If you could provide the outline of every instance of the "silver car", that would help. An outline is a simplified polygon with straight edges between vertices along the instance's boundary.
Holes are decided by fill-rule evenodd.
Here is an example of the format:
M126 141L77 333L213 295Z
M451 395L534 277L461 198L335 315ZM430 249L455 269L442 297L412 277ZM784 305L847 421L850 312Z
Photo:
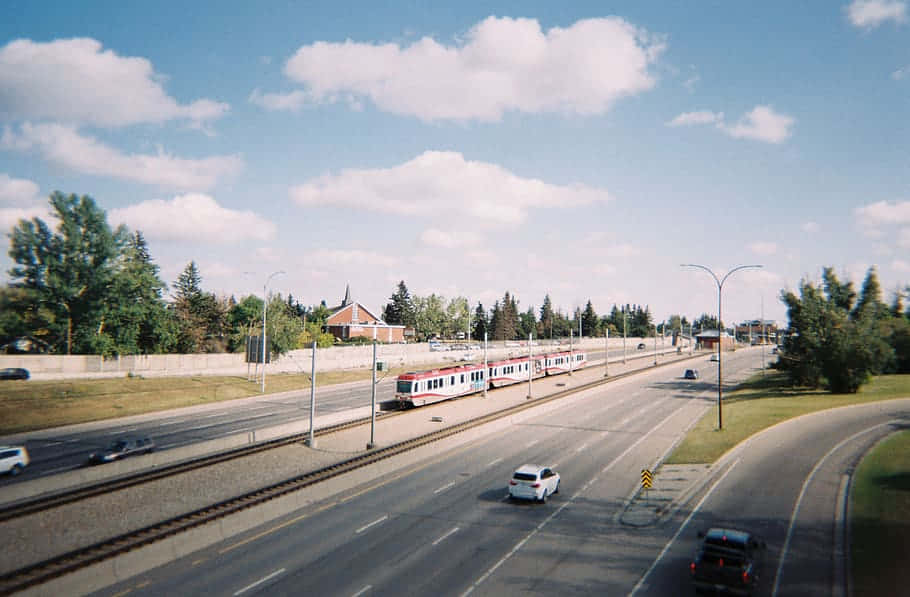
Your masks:
M544 503L549 495L556 494L559 490L560 478L559 474L550 468L532 464L526 464L516 470L509 482L509 498L517 499L533 500Z

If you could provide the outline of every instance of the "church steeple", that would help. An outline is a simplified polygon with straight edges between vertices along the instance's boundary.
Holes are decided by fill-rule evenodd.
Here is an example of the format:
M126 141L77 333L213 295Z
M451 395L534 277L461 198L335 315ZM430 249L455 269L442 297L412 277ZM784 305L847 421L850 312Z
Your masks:
M349 284L347 284L344 298L341 304L342 308L352 303L352 301L350 295L350 288Z

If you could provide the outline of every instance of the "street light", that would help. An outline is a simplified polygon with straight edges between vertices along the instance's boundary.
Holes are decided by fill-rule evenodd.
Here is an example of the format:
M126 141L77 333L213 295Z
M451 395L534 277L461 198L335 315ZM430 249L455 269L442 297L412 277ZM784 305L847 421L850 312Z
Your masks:
M717 319L718 339L718 380L717 384L718 400L718 429L722 430L722 342L721 329L722 287L727 278L732 274L737 271L745 269L755 269L762 268L762 265L744 265L738 266L728 271L720 280L711 269L705 266L696 264L681 264L681 267L690 267L702 269L710 274L713 278L717 285L718 291L718 315Z
M274 276L287 273L283 271L276 271L269 275L263 287L263 320L262 343L262 368L261 393L265 393L266 349L266 317L268 296L267 293L267 288L269 283Z

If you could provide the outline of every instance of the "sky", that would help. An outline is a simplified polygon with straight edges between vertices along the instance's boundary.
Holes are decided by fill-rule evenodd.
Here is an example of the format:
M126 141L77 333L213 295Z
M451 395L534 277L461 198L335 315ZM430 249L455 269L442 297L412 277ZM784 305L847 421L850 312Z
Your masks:
M657 322L679 313L691 319L717 310L718 284L708 272L680 264L702 264L722 282L723 319L727 324L762 318L787 324L781 290L798 290L801 280L818 281L827 265L859 287L869 267L875 266L887 302L910 282L910 9L908 0L813 1L809 2L495 2L243 2L53 2L7 0L0 5L0 228L7 233L22 218L40 217L54 226L46 198L55 191L92 196L111 223L143 232L162 279L171 286L190 261L196 261L204 289L226 297L279 292L304 304L339 304L349 283L353 299L378 312L403 280L412 294L463 297L488 309L507 291L538 314L545 295L566 314L591 302L598 314L625 303L647 306ZM1 280L10 282L7 250L0 254Z

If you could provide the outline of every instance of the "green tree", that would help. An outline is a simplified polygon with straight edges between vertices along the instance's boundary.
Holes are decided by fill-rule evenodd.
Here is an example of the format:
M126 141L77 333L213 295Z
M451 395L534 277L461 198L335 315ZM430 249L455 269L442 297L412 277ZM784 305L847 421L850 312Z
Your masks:
M482 304L479 301L475 309L472 321L472 338L476 340L484 340L484 334L489 333L489 318Z
M581 316L582 324L582 334L591 337L598 336L598 327L599 319L593 307L591 300L589 299Z
M384 321L388 324L393 325L404 325L408 327L414 327L415 323L415 307L414 302L404 281L403 280L398 283L397 291L390 296L390 302L384 307L382 316Z
M469 332L468 327L468 322L470 314L470 307L467 298L463 297L457 297L450 300L446 308L446 314L447 322L445 334L451 336L458 332Z
M305 331L303 322L298 317L295 309L291 306L279 294L272 297L269 302L266 315L267 319L266 328L269 349L273 354L284 354L291 350L304 347L300 344L300 336Z
M56 349L70 354L74 352L91 352L97 336L102 333L103 314L114 274L116 260L126 239L126 230L122 226L113 232L107 223L105 214L90 197L55 192L48 198L58 224L56 234L39 217L28 221L22 220L12 229L9 255L15 264L9 272L13 287L22 288L32 292L44 320L45 339Z
M548 294L546 294L540 310L540 316L538 322L538 337L553 338L553 330L554 314L551 300Z
M419 337L425 339L443 333L446 325L445 298L439 295L432 294L427 297L414 297L413 301L415 308L415 329Z

